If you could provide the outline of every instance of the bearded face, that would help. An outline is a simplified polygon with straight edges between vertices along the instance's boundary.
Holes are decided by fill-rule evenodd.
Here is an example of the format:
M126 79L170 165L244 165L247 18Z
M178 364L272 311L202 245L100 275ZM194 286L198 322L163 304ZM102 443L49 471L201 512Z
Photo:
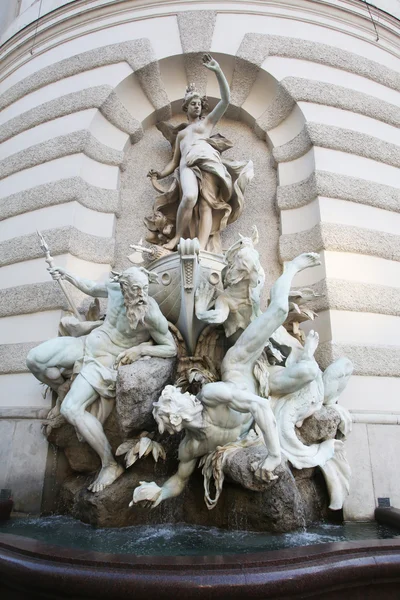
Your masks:
M128 272L123 273L119 281L124 300L128 320L132 329L136 329L139 322L143 322L145 316L148 308L148 281L147 276L140 272L131 274Z

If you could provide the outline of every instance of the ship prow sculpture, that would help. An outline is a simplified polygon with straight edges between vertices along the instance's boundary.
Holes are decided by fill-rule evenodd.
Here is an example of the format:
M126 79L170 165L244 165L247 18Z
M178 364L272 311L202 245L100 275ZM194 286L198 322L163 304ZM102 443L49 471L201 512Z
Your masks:
M317 479L320 472L325 479L330 509L340 509L349 489L350 470L344 452L344 441L351 429L351 415L337 402L353 371L351 362L342 357L322 372L315 358L319 337L313 329L306 335L299 324L317 316L306 304L318 297L311 288L291 290L295 274L321 264L317 253L304 253L284 265L284 271L271 288L268 307L263 312L260 301L266 278L256 246L260 238L255 226L248 237L242 235L223 252L219 233L242 214L245 188L254 175L251 161L231 161L220 158L230 142L211 133L229 104L229 86L217 62L205 54L204 65L216 74L222 99L206 117L202 114L207 104L192 84L187 90L183 107L188 116L188 124L175 127L163 124L159 127L171 142L173 156L163 171L148 172L154 187L159 192L152 215L146 219L148 245L132 244L129 259L136 265L120 272L114 271L108 282L100 283L82 278L56 266L42 237L41 241L51 275L68 295L65 281L97 300L84 319L76 308L61 320L60 336L31 350L27 362L32 373L56 395L57 399L43 426L49 441L64 449L74 476L65 482L62 494L63 510L100 525L126 525L141 522L140 505L155 507L175 497L175 519L233 527L223 507L201 516L188 485L198 465L202 468L205 506L213 510L223 502L240 509L250 529L290 530L322 515L323 484ZM162 189L157 180L173 175L169 189ZM108 298L106 314L100 315L99 298Z

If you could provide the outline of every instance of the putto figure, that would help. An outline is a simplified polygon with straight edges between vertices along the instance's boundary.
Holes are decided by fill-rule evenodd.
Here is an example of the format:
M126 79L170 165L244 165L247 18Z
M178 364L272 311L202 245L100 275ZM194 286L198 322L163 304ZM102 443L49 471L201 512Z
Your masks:
M246 185L253 178L253 165L251 161L241 162L221 159L221 152L232 147L232 143L219 135L211 136L213 129L228 108L230 97L229 85L218 63L207 53L203 58L204 66L215 73L219 84L221 99L213 110L206 116L202 112L208 108L206 98L201 96L192 83L187 87L182 109L187 113L188 123L173 127L164 123L158 126L173 147L173 155L171 160L162 171L150 170L148 175L157 191L163 194L156 199L153 209L153 216L144 221L151 232L147 239L151 242L162 244L169 250L174 250L181 238L199 238L200 248L216 252L221 252L219 233L240 216L243 206L243 196ZM164 178L174 173L174 179L169 189L165 191L157 184L157 180Z
M103 323L84 337L60 337L47 341L30 351L27 358L28 367L38 380L57 392L65 382L63 372L74 370L72 384L61 405L61 414L76 428L77 432L99 455L102 465L101 472L88 489L95 492L103 490L122 474L123 468L115 460L100 421L87 410L98 398L115 399L118 364L130 363L143 356L168 358L175 356L177 351L173 338L168 329L168 322L162 314L156 301L148 296L149 274L145 269L133 267L116 276L111 282L99 283L78 277L59 267L49 269L54 280L64 279L89 296L108 298L107 314Z
M176 433L184 429L186 434L179 447L179 462L178 472L174 475L161 487L154 483L143 482L135 489L132 502L151 501L155 507L165 499L179 495L183 490L191 474L194 470L198 459L219 447L243 438L247 435L255 422L261 430L268 453L266 459L254 467L265 481L275 479L273 472L281 462L281 450L276 421L272 409L270 400L258 394L259 388L254 373L255 367L270 337L284 322L288 313L288 298L292 279L299 271L320 264L319 255L314 253L307 253L301 255L286 265L285 271L272 287L270 303L266 311L253 320L226 354L221 364L221 381L204 385L200 393L195 397L172 386L165 388L158 402L154 404L153 413L161 433L165 429L170 433Z

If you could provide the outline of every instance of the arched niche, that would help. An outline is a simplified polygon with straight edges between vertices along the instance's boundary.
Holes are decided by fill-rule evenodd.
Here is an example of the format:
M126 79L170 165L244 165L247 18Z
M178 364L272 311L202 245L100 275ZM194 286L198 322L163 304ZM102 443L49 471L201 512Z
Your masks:
M304 126L305 120L301 111L295 103L288 102L286 107L279 106L279 95L283 93L281 84L265 70L260 68L240 106L233 104L241 96L232 88L232 104L216 129L235 143L225 156L238 159L252 159L255 165L255 178L246 191L245 209L240 219L228 227L222 237L224 247L228 247L237 237L239 233L248 234L253 224L257 224L260 234L259 250L263 264L268 266L266 290L280 272L279 257L279 235L282 229L276 201L277 186L292 182L290 176L292 165L284 161L279 165L273 157L273 150L294 138ZM156 193L146 176L150 168L161 170L171 157L171 147L154 125L160 120L160 110L155 109L156 102L149 93L149 87L144 91L139 74L132 73L116 86L114 93L134 119L140 122L144 135L134 145L125 145L123 165L119 183L120 207L115 229L115 266L120 269L128 265L129 244L144 239L147 231L143 223L144 217L150 214ZM157 62L161 78L169 103L163 110L166 120L177 124L186 120L186 116L181 110L182 100L187 83L184 55L175 55ZM213 73L205 70L200 61L199 72L200 81L206 71L207 80L200 83L200 88L206 84L207 95L211 109L219 100L218 84ZM219 61L229 82L234 82L236 56L215 54L215 58ZM310 175L309 168L313 160L309 160L296 176L300 180ZM248 68L255 67L249 63Z

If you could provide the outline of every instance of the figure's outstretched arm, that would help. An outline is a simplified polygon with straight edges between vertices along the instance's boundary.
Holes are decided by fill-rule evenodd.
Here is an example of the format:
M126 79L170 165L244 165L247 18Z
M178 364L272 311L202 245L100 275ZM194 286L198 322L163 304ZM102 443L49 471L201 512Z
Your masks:
M154 177L157 179L162 179L172 174L175 170L175 169L179 167L181 155L180 148L180 137L178 133L178 135L175 144L173 155L171 161L166 165L164 169L160 172L154 170L150 170L148 174L150 178Z
M203 63L206 68L215 72L220 89L221 99L213 110L206 117L205 121L214 127L226 111L229 105L230 99L230 88L225 76L218 62L212 58L209 54L205 54L203 58Z
M276 421L269 400L260 397L246 389L242 390L234 383L217 382L206 384L198 396L205 406L212 408L216 407L220 404L225 404L234 410L241 413L250 413L261 430L268 452L268 457L258 467L270 474L281 463L281 453ZM267 479L271 480L276 477L267 475Z
M162 487L160 487L154 482L140 482L141 485L134 489L133 498L129 506L133 506L133 504L143 501L151 502L154 509L157 506L164 500L180 495L184 489L190 476L196 467L197 459L186 462L180 462L176 473L166 481Z
M108 297L108 292L106 284L97 282L84 278L76 276L60 266L47 269L55 282L60 279L67 281L86 294L93 297Z

